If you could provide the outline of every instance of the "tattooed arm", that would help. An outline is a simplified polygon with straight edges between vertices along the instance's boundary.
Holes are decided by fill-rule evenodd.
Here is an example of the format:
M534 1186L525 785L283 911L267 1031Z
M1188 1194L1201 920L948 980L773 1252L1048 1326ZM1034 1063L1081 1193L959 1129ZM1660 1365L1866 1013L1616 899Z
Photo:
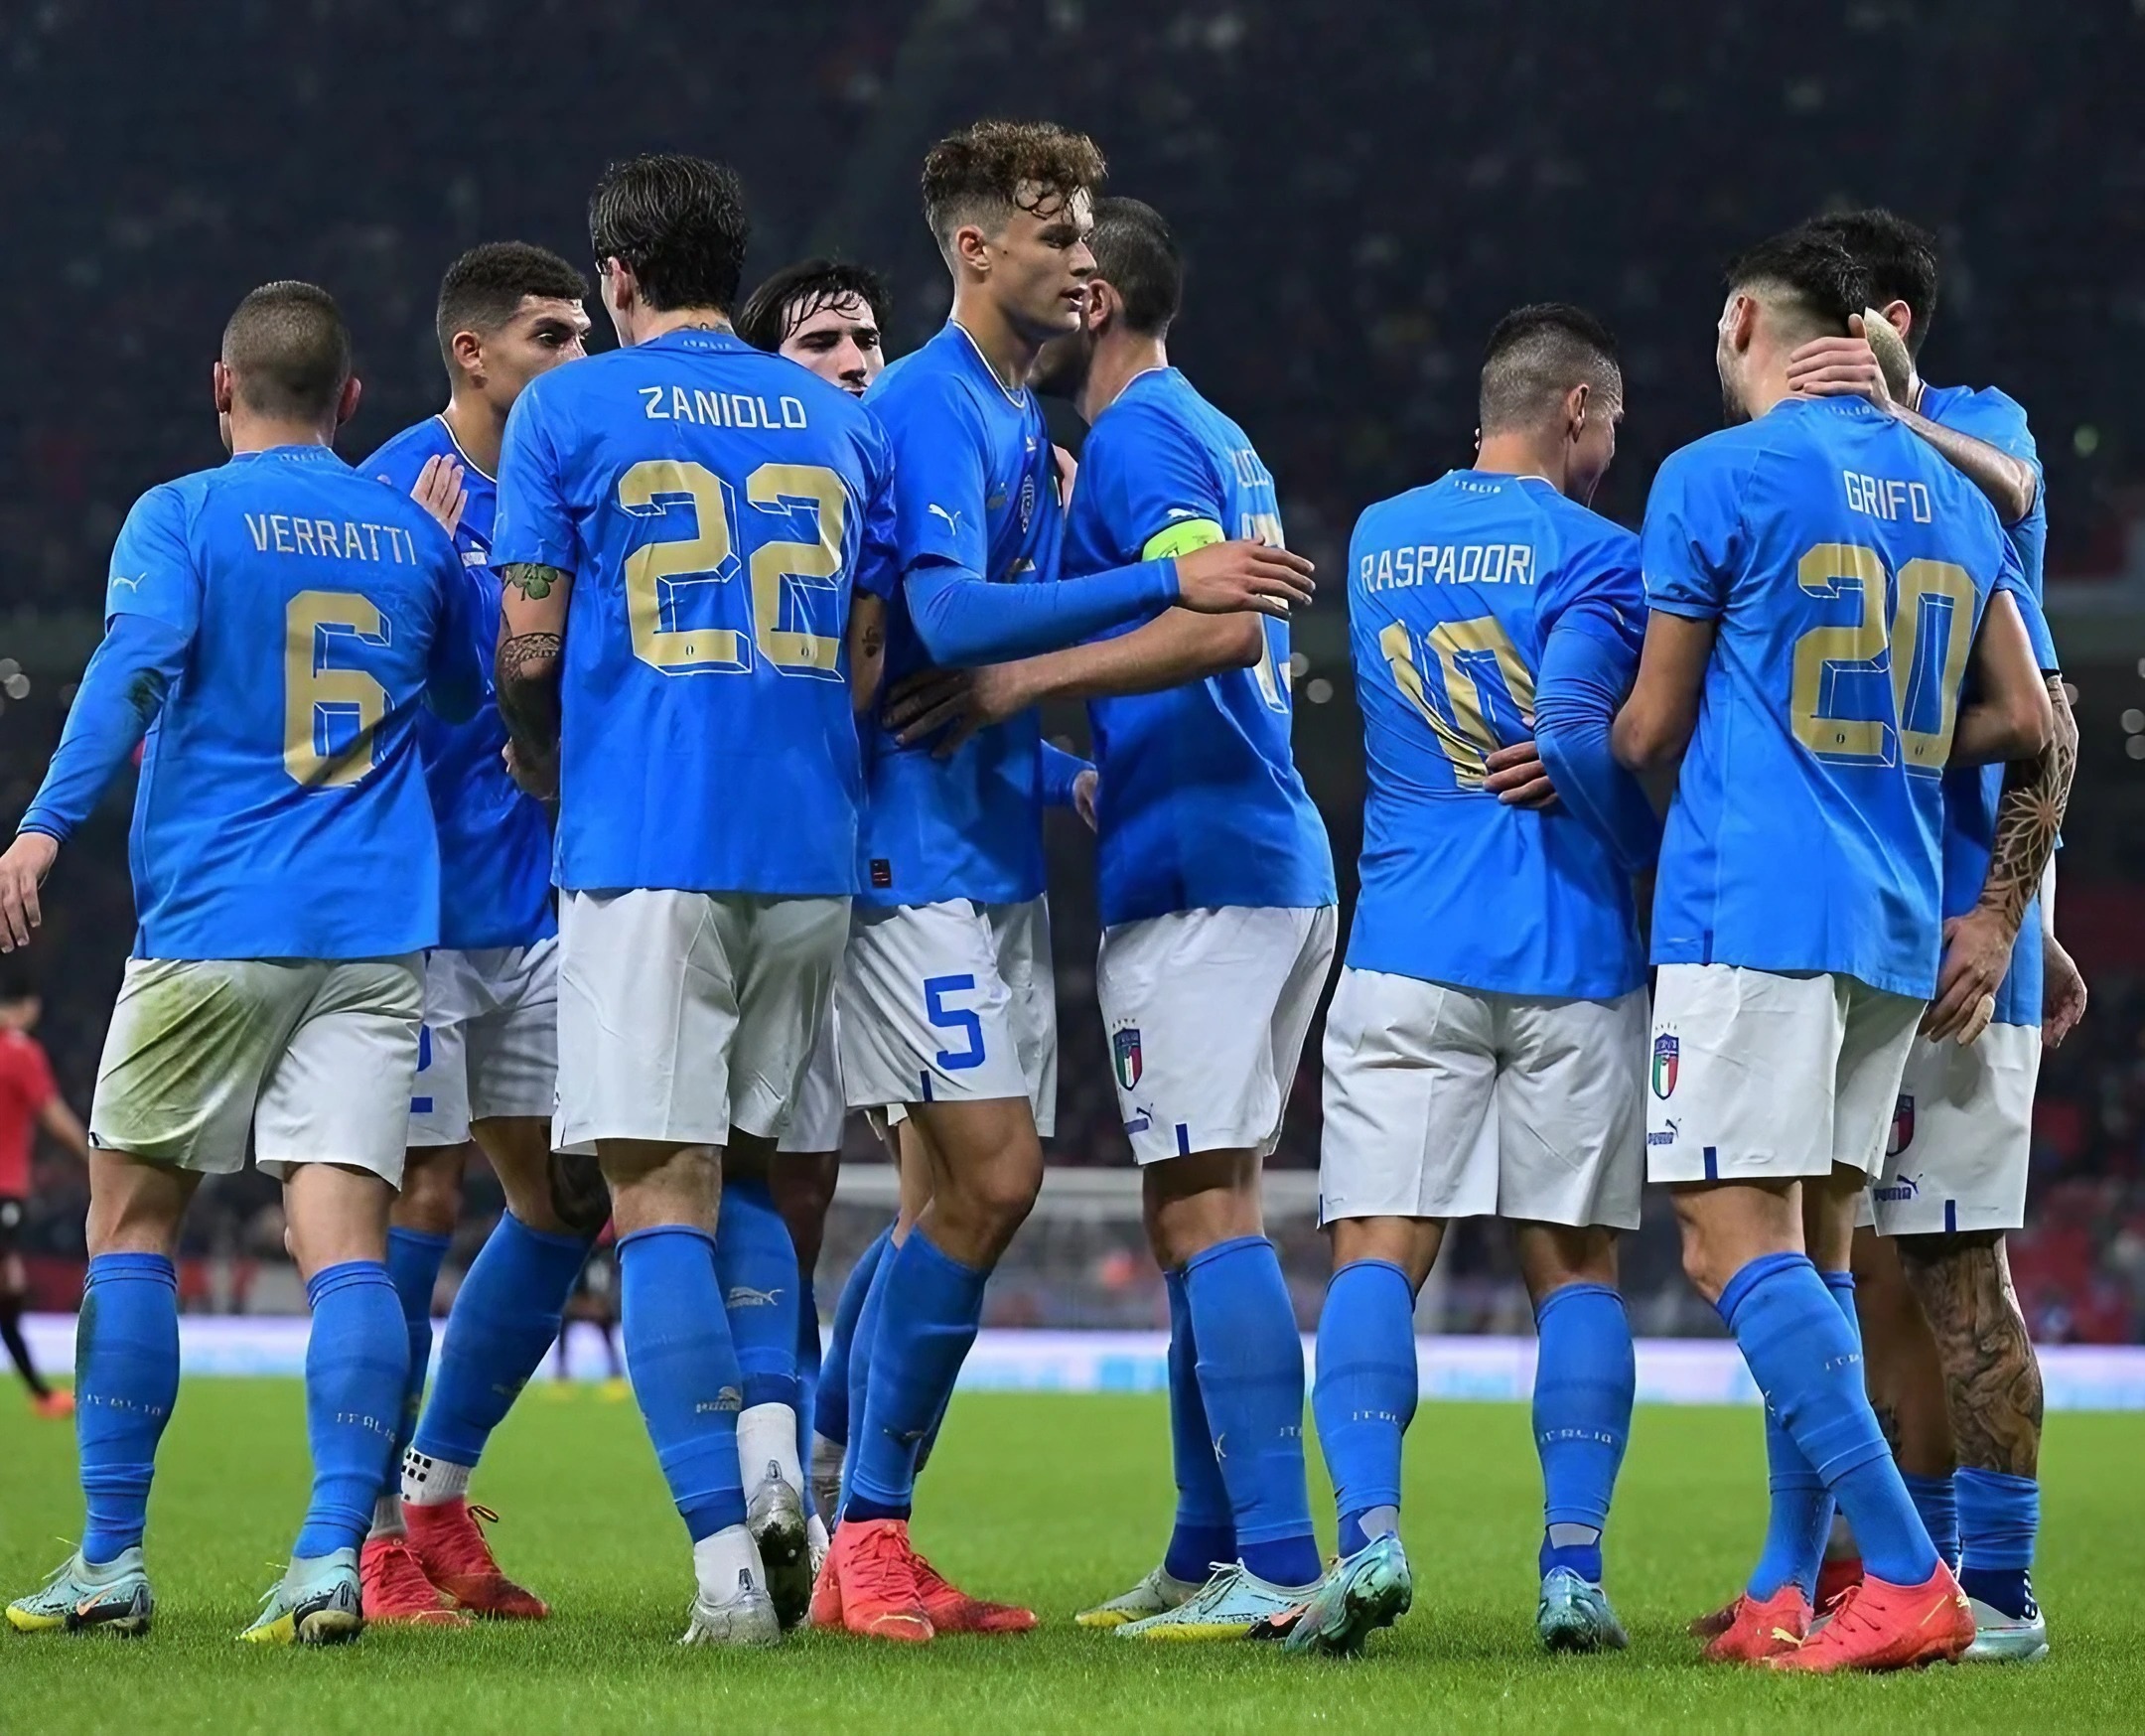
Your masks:
M1972 1041L1984 1023L1977 1008L2004 980L2017 933L2055 847L2076 765L2078 734L2060 673L2046 676L2046 693L2054 718L2053 738L2039 756L2009 764L1997 809L1992 854L1979 899L1971 911L1945 924L1945 947L1936 992L1923 1026L1927 1035Z
M510 762L516 782L528 793L544 799L556 799L563 638L573 574L555 567L517 563L504 566L500 639L497 653L496 682L500 707L508 729Z

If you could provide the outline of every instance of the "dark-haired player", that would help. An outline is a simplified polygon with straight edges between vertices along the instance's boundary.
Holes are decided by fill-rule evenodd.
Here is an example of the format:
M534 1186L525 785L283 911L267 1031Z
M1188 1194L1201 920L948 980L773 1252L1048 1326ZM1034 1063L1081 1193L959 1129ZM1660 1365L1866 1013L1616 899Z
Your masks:
M2053 933L2054 856L2043 877L2044 896L1988 873L2006 774L1991 766L1951 771L1944 780L1944 901L1949 954L1979 952L1984 975L2001 975L1992 1022L1972 1045L1918 1040L1909 1059L1885 1169L1872 1193L1876 1231L1858 1230L1855 1265L1872 1393L1897 1416L1896 1447L1908 1485L1941 1554L1956 1562L1978 1626L1967 1661L2026 1661L2047 1654L2047 1624L2032 1593L2030 1569L2039 1517L2040 1372L2008 1272L2004 1233L2023 1226L2031 1143L2031 1112L2041 1047L2058 1045L2084 1009L2084 981ZM1929 386L1917 367L1937 305L1939 258L1931 235L1886 210L1863 210L1814 219L1811 230L1838 238L1870 272L1872 303L1898 335L1905 366L1895 391L1865 336L1817 339L1790 358L1789 384L1812 394L1856 393L1923 435L1983 492L2005 525L2032 594L2041 596L2046 517L2037 450L2022 407L2000 390ZM2067 777L2075 732L2052 646L2040 648ZM2050 785L2036 801L2034 823L2053 829L2060 820L2066 792ZM2059 772L2055 760L2019 771L2028 781Z
M1334 946L1336 893L1326 832L1291 759L1286 620L1160 607L1088 644L975 673L963 726L992 725L1050 699L1087 701L1098 758L1098 872L1103 933L1096 985L1111 1040L1122 1119L1142 1171L1148 1236L1171 1292L1172 1422L1180 1497L1177 1523L1163 1565L1080 1620L1136 1640L1233 1639L1303 1599L1321 1577L1302 1463L1303 1368L1288 1289L1259 1214L1259 1162L1271 1150ZM1067 393L1090 427L1061 559L1071 576L1191 553L1235 537L1283 546L1273 480L1247 436L1170 365L1166 338L1182 302L1183 260L1160 214L1134 199L1097 200L1081 330L1051 350L1036 384Z
M923 1641L939 1631L1016 1631L1034 1625L1032 1613L966 1599L914 1552L908 1528L919 1450L943 1410L978 1325L987 1276L1032 1207L1043 1176L1040 1137L1054 1121L1056 1038L1040 818L1045 787L1039 720L1027 711L944 745L925 724L879 735L872 758L861 891L841 984L843 1074L852 1105L904 1104L932 1149L932 1199L914 1230L882 1255L858 1334L869 1354L861 1423L852 1409L848 1497L814 1600L814 1620L880 1638ZM935 338L886 370L868 399L895 447L902 584L889 614L887 676L905 682L930 667L967 668L1065 648L1177 603L1208 613L1279 611L1310 596L1307 561L1245 539L1059 580L1060 506L1048 428L1027 379L1044 345L1077 329L1093 262L1088 240L1103 159L1090 139L1048 125L987 121L937 143L923 167L924 213L955 283L951 320Z
M27 1284L18 1244L32 1183L32 1158L39 1128L87 1163L90 1150L80 1123L59 1092L45 1050L33 1034L42 1012L42 998L27 980L12 975L0 985L0 1339L30 1392L33 1409L42 1416L61 1418L73 1414L72 1393L50 1386L37 1372L21 1327Z
M439 856L414 731L419 700L466 719L484 695L467 587L451 543L417 503L343 464L330 444L358 399L344 319L326 291L285 281L249 293L226 326L213 386L230 462L150 490L131 510L111 555L104 638L89 663L51 769L0 867L0 947L25 943L38 920L37 887L97 796L141 742L133 856L139 930L106 1039L90 1119L89 1264L77 1344L78 1458L87 1517L79 1548L42 1588L7 1608L15 1629L145 1631L153 1613L141 1542L157 1445L179 1391L179 1333L174 1256L185 1211L203 1176L253 1162L282 1180L288 1239L314 1315L304 1379L314 1492L288 1567L242 1639L274 1644L346 1641L363 1628L358 1553L389 1466L409 1347L386 1256L387 1214L400 1178L422 1009L421 953L439 939Z
M861 396L886 367L883 340L889 297L884 279L868 268L828 258L809 258L779 269L757 287L738 314L737 334L759 349L776 352L807 367L831 383Z
M1616 1235L1638 1227L1643 1181L1644 987L1631 877L1650 866L1659 830L1643 793L1607 756L1607 726L1636 668L1644 613L1637 537L1587 506L1614 457L1625 386L1614 343L1594 318L1572 305L1521 307L1493 331L1481 372L1477 463L1365 510L1350 546L1351 635L1369 770L1360 901L1326 1032L1321 1203L1336 1269L1320 1319L1315 1417L1336 1490L1342 1558L1289 1634L1290 1649L1348 1653L1409 1605L1410 1580L1398 1533L1403 1433L1415 1409L1414 1305L1455 1217L1509 1221L1539 1333L1532 1419L1545 1494L1536 1630L1551 1650L1622 1648L1627 1639L1603 1589L1603 1538L1631 1421L1635 1376L1632 1336L1617 1285Z
M590 196L590 238L621 349L531 381L506 424L494 554L506 583L498 687L524 785L557 796L560 910L558 1148L595 1154L612 1193L627 1362L650 1436L692 1542L697 1588L687 1642L767 1643L803 1612L810 1588L801 1475L794 1424L748 1442L741 1422L747 1384L725 1311L717 1213L727 1237L756 1203L721 1187L724 1148L762 1167L789 1116L846 940L862 787L847 646L853 588L894 582L891 460L884 434L855 398L745 343L730 329L749 226L737 176L697 157L656 154L612 165Z
M1914 1508L1863 1389L1848 1268L1856 1200L1882 1158L1907 1054L1938 983L1941 791L1943 768L2041 752L2053 732L2048 696L2016 602L2024 577L1987 502L1928 444L1862 400L1801 397L1788 386L1788 357L1808 339L1841 336L1867 302L1867 273L1836 240L1800 232L1760 244L1732 266L1716 351L1731 426L1672 455L1654 481L1641 550L1651 613L1636 687L1615 723L1617 757L1633 769L1681 762L1656 880L1649 1176L1672 1187L1687 1272L1733 1333L1765 1399L1774 1519L1759 1567L1708 1655L1817 1672L1954 1659L1975 1637L1965 1600ZM1864 1548L1865 1577L1807 1642L1810 1585L1835 1499ZM1975 1012L1947 997L1935 1006L1931 1035L1946 1036ZM1970 666L1978 697L1961 700Z
M492 1431L542 1359L606 1204L588 1159L552 1159L549 1134L556 1069L556 941L549 881L550 826L542 805L515 789L501 760L507 733L494 704L463 724L421 719L417 736L439 831L443 870L440 944L425 957L426 1011L402 1186L389 1223L388 1259L409 1328L410 1362L398 1448L417 1445L382 1498L361 1558L368 1620L456 1623L453 1605L494 1617L542 1618L545 1604L501 1574L466 1503L467 1482ZM480 656L487 664L499 633L500 584L490 562L501 439L508 413L529 379L584 355L586 282L575 268L543 247L508 241L479 245L453 261L440 286L434 326L451 390L447 407L389 440L360 467L389 486L415 493L446 478L463 503L449 523L472 594ZM457 1293L432 1393L418 1421L432 1350L432 1294L459 1216L464 1168L480 1146L500 1182L508 1205Z

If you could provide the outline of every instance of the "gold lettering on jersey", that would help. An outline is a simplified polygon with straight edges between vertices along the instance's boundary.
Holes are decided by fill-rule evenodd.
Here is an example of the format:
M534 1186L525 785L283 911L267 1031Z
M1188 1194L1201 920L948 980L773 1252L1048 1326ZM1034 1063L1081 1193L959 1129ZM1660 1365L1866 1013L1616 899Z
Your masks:
M645 419L680 421L702 426L749 430L803 429L809 425L804 402L786 394L771 400L764 395L716 391L673 385L638 386Z
M1535 582L1534 550L1526 543L1474 543L1454 545L1411 544L1364 553L1359 563L1358 579L1363 589L1370 592L1408 588L1429 584L1509 584L1530 586Z
M286 513L242 513L250 538L257 552L311 556L329 559L402 565L419 563L413 536L401 526L374 522L292 516Z
M1881 519L1895 521L1907 515L1916 523L1932 523L1932 504L1929 489L1923 483L1843 471L1842 475L1848 508Z

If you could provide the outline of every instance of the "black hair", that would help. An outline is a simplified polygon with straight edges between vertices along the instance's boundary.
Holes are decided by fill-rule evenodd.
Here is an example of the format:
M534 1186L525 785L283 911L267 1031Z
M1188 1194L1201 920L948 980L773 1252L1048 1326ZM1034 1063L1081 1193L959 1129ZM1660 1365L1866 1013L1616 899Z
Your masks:
M1880 307L1894 300L1906 302L1913 315L1907 339L1909 354L1918 356L1930 329L1938 302L1940 263L1937 241L1930 232L1886 209L1872 208L1822 216L1804 226L1841 242L1869 274L1870 305Z
M821 309L851 299L862 300L882 333L886 327L890 296L885 279L869 268L832 258L815 257L788 264L769 276L755 289L735 318L737 335L759 350L774 352L806 320Z
M1113 197L1096 202L1090 246L1096 261L1096 276L1112 285L1123 304L1129 329L1144 336L1164 337L1181 308L1184 276L1183 256L1165 220L1153 207L1133 198Z
M1525 305L1505 315L1493 330L1484 355L1479 401L1479 425L1485 435L1514 426L1531 426L1550 413L1574 386L1583 384L1621 400L1622 374L1616 341L1596 317L1573 304L1554 302Z
M1730 290L1770 289L1792 324L1808 328L1807 336L1845 335L1849 317L1861 314L1870 303L1870 273L1841 239L1804 225L1760 241L1731 260L1725 275Z
M751 229L741 180L725 165L683 154L646 154L609 165L588 201L590 240L599 268L614 256L633 271L642 297L650 309L708 308L727 313L735 303Z
M244 297L228 321L221 339L220 359L232 372L234 394L249 409L260 415L297 420L319 420L333 414L353 369L350 333L335 299L324 289L303 281L281 280L259 286Z
M971 220L995 225L1017 209L1035 211L1098 188L1107 173L1103 154L1089 137L1044 122L981 121L936 143L927 156L921 179L926 218L942 247L959 227Z
M515 315L524 297L568 301L584 301L589 287L581 272L547 248L519 241L482 243L461 254L449 267L441 282L434 325L443 360L453 368L452 342L458 332L471 331L486 335L499 331Z

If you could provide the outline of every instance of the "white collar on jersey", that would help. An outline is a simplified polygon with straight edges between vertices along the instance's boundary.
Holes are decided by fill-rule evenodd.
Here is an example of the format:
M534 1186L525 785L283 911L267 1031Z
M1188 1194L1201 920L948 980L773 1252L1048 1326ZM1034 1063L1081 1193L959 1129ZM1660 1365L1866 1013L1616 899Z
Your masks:
M497 479L477 465L460 445L451 424L443 413L435 411L435 419L439 421L457 456L467 469L497 486Z
M949 324L966 341L980 365L1007 401L1017 408L1026 409L1029 403L1029 397L1025 389L1017 392L1006 387L985 356L973 336L955 319L949 319Z

